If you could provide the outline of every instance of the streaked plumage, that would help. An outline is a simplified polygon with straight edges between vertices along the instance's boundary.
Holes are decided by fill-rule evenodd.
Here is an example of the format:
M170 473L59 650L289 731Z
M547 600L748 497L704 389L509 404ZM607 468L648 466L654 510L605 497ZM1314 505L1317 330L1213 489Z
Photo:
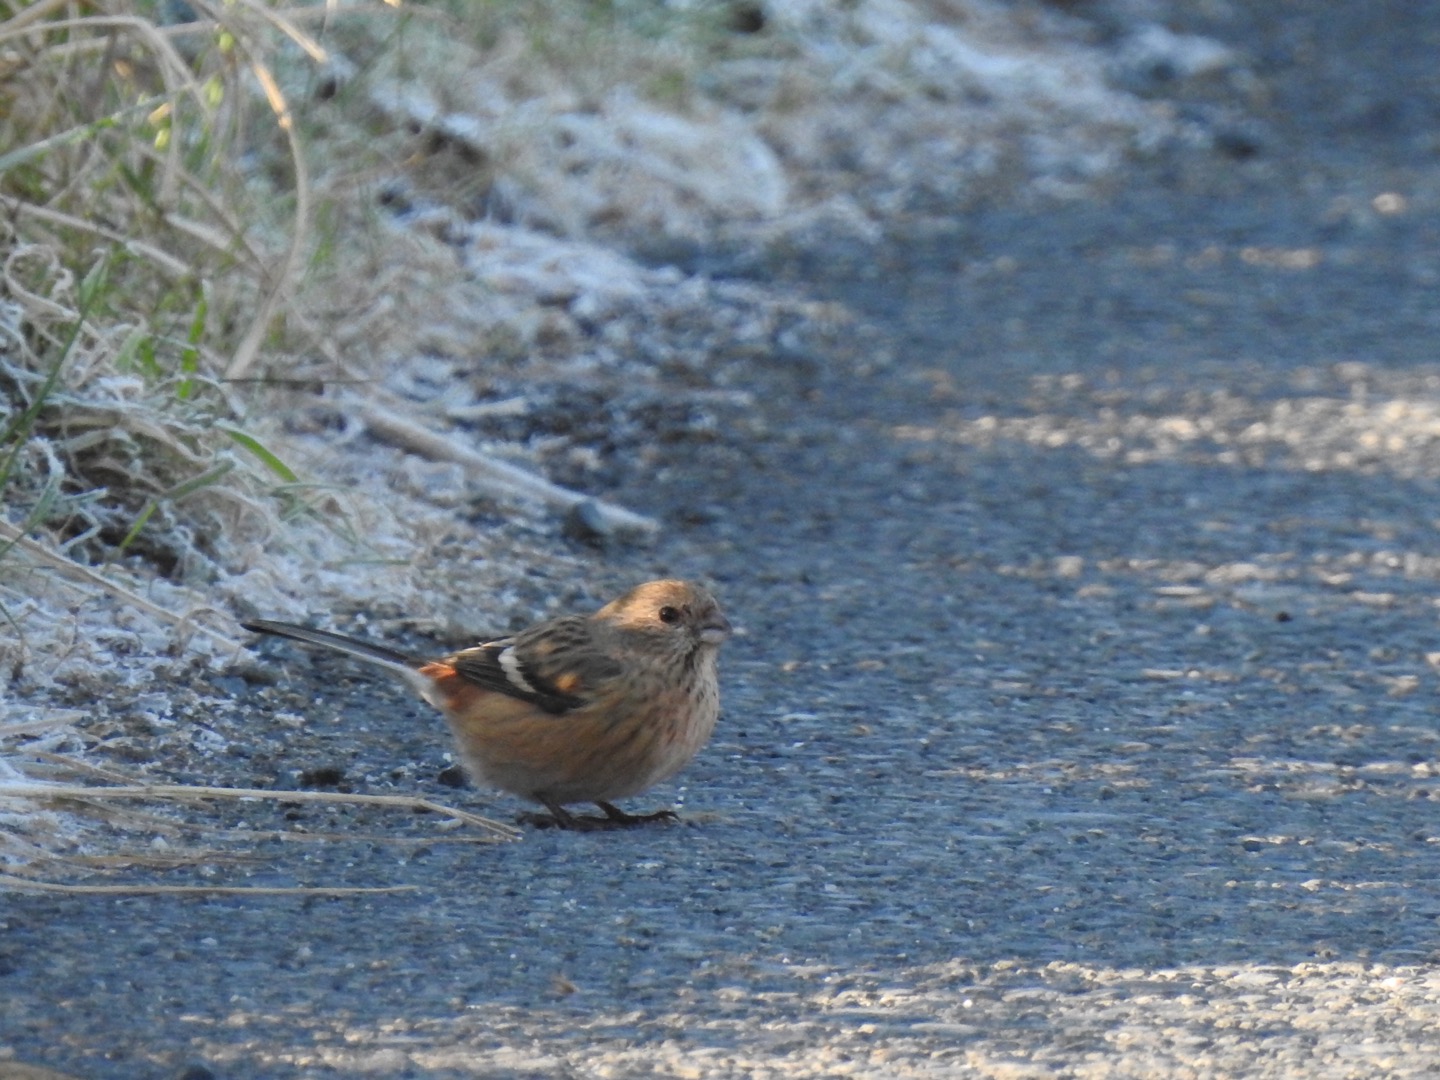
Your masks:
M616 808L612 801L634 795L677 774L709 740L719 713L718 650L731 627L712 595L700 585L664 579L640 585L590 616L564 616L548 620L510 637L495 639L430 662L337 634L266 620L245 623L246 628L337 650L397 671L446 716L465 766L476 781L545 804L559 825L630 824L670 814L633 817ZM576 818L564 806L592 801L606 813L606 819Z

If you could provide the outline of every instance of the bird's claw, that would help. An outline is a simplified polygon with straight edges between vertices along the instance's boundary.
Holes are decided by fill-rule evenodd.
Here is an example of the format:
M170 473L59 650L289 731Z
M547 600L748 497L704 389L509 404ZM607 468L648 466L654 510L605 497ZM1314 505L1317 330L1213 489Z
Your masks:
M516 815L518 823L542 829L555 828L573 831L601 831L639 826L652 823L678 820L678 815L672 810L666 809L643 815L630 814L607 802L597 801L596 805L603 811L605 816L585 815L575 815L559 806L551 806L548 813L526 812Z

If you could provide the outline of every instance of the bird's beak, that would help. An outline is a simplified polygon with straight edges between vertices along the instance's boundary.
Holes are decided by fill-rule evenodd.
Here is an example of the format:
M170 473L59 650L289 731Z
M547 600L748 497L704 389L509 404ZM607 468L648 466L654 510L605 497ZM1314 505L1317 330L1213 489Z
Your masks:
M721 613L716 610L700 625L699 638L702 643L710 645L719 645L724 642L731 632L732 626L728 619Z

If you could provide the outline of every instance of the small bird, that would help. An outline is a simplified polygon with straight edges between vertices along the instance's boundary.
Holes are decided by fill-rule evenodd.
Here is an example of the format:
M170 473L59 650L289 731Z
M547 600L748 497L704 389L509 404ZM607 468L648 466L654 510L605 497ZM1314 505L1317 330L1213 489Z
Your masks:
M718 650L732 628L712 594L696 583L658 579L638 586L589 616L567 615L543 621L513 636L488 641L435 660L425 660L364 641L288 623L260 620L242 623L250 631L278 635L346 653L396 671L446 717L466 769L476 781L545 805L551 816L529 815L530 822L570 829L607 828L675 818L671 810L632 816L613 804L678 774L709 740L719 714ZM565 805L591 801L604 812L604 818L572 815Z

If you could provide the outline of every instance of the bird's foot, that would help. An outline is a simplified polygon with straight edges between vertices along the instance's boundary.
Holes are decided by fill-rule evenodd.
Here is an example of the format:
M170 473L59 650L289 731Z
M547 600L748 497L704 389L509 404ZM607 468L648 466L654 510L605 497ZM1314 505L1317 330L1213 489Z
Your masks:
M605 813L604 817L592 815L574 815L560 805L547 803L548 813L526 812L516 815L518 823L542 829L555 828L573 831L600 831L631 827L658 822L679 820L674 811L666 809L643 815L630 814L607 802L597 800L595 804Z
M615 827L628 827L657 822L679 821L678 816L673 810L665 809L642 815L629 814L610 803L596 800L596 804L605 814L608 821Z

